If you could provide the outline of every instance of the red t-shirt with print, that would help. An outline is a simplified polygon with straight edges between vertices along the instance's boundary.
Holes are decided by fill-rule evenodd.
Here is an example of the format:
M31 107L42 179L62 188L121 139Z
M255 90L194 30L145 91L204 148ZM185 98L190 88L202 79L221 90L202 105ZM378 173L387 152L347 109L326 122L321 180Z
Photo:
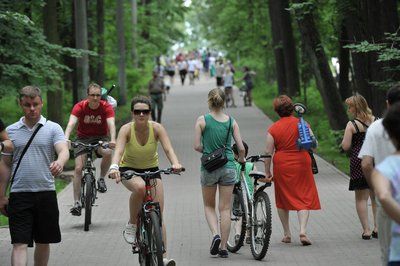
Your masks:
M106 119L109 118L114 117L114 111L111 105L105 101L100 101L100 106L96 109L90 109L88 100L82 100L75 105L72 110L71 114L78 117L78 124L77 133L78 137L83 138L91 137L96 136L104 136L108 135L108 127Z

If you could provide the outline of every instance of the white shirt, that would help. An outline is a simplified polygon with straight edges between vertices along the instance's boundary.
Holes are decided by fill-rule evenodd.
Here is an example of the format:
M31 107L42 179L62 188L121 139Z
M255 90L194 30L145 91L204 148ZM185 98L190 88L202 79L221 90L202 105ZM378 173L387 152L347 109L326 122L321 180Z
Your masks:
M363 145L359 153L358 158L362 159L364 155L365 156L370 156L374 158L375 165L377 165L381 162L388 156L394 153L396 150L387 133L383 126L382 121L384 119L379 119L371 124L368 129L366 135Z

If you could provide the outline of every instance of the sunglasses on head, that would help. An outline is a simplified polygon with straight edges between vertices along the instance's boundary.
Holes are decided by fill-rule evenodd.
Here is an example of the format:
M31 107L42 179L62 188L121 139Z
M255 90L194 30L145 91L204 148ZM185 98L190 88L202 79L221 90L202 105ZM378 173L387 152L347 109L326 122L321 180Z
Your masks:
M143 113L143 115L147 115L152 111L149 109L134 109L133 112L134 115L139 115Z

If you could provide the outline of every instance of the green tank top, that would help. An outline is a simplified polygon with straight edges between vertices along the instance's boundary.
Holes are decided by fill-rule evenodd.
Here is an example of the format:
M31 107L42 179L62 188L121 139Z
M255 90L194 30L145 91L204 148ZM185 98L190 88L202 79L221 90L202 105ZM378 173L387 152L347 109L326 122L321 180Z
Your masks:
M202 135L203 155L207 155L217 149L223 147L225 144L227 148L226 151L226 155L229 161L223 166L226 168L235 169L234 159L233 152L231 148L232 143L233 129L234 120L230 117L231 123L231 127L228 138L227 137L229 122L229 120L225 122L220 122L214 119L210 114L204 115L206 125ZM204 169L202 166L201 168L203 171Z

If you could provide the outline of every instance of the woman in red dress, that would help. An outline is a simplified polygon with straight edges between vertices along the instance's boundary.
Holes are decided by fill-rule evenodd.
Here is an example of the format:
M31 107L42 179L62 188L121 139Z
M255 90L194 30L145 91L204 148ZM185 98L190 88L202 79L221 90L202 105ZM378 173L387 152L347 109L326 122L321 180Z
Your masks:
M283 243L291 243L291 234L289 226L289 211L293 210L297 211L298 218L300 225L300 240L303 245L311 245L311 241L306 237L306 228L309 216L309 210L320 210L320 204L318 194L311 167L311 160L310 156L306 150L299 150L296 144L299 137L298 126L299 119L293 116L294 107L291 99L287 95L282 95L274 99L273 103L274 109L281 118L268 129L266 150L268 154L274 153L273 160L273 174L275 193L275 199L278 212L284 231ZM265 167L266 177L271 176L271 159L265 160Z

